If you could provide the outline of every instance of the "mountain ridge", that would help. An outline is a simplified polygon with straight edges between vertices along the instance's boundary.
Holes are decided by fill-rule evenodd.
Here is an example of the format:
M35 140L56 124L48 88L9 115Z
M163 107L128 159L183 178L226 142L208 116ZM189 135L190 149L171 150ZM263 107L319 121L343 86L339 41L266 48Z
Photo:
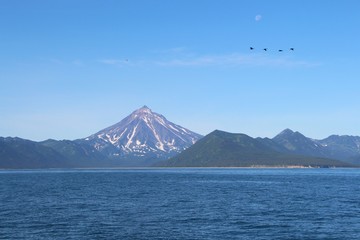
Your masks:
M289 129L286 129L271 139L283 147L284 147L286 152L309 156L323 157L326 158L335 159L351 163L360 165L360 137L355 136L341 135L330 135L329 137L320 140L309 138L298 132L295 132Z
M280 166L299 166L322 167L348 167L353 165L337 160L329 159L317 157L297 155L286 152L281 152L271 146L276 146L276 143L271 145L267 139L257 138L252 138L244 134L229 133L223 131L215 130L201 139L195 144L176 156L168 160L162 162L156 165L160 167L244 167L267 166L279 167Z
M259 161L262 165L269 163L267 158L275 158L287 164L286 157L301 160L312 158L313 163L316 159L339 160L346 163L360 166L360 136L332 135L326 138L319 140L309 138L299 132L287 128L272 138L253 138L245 134L228 133L220 130L216 130L209 134L212 138L202 136L167 120L163 115L153 112L149 107L143 106L130 114L119 122L101 130L85 138L74 140L57 140L49 139L45 141L37 142L20 138L0 137L0 168L63 168L86 167L147 167L170 158L174 159L188 149L198 148L197 142L202 144L205 140L217 147L211 148L204 146L201 153L197 152L195 157L207 156L207 161L219 161L219 151L223 149L222 156L224 161L230 160L237 166L234 156L251 157ZM180 166L186 166L186 160ZM217 162L216 165L226 164ZM190 162L188 166L194 165ZM193 155L187 158L192 159Z
M72 141L68 140L56 140L50 139L39 142L18 138L0 138L0 168L60 168L89 167L139 167L150 166L156 162L173 156L187 148L203 136L169 121L162 115L154 112L146 106L136 110L119 122L95 133L88 137Z

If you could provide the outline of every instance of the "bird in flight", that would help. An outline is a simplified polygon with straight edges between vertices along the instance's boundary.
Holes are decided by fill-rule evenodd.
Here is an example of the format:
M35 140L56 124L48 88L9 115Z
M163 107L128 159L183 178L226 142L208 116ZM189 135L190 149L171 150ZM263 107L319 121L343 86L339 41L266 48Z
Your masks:
M256 49L254 47L250 47L248 48L252 51ZM292 47L288 49L290 50L288 51L293 51L296 49ZM262 50L266 52L267 50L268 52L268 48L263 48ZM284 52L284 50L282 49L278 49L278 52Z

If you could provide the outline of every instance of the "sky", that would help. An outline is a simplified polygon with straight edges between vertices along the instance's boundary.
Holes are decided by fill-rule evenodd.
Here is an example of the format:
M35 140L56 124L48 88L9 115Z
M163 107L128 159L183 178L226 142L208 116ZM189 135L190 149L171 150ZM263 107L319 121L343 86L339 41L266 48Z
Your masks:
M236 133L244 133L254 137L273 137L287 127L312 138L321 139L333 134L360 136L360 27L360 1L262 0L171 0L63 0L59 1L37 0L0 0L0 136L19 137L39 141L50 139L76 139L86 137L120 121L135 110L145 105L175 123L201 134L205 135L216 129Z

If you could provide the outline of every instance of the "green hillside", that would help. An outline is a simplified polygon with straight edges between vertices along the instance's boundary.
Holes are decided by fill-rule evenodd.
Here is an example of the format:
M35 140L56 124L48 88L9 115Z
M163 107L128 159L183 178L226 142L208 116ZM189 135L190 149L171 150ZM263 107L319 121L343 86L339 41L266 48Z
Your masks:
M350 165L340 161L322 158L288 154L277 151L279 147L276 143L269 143L269 139L255 139L243 134L234 134L216 130L203 138L185 151L174 157L157 165L157 166L172 167L240 167L263 166L301 166L324 167L345 167Z

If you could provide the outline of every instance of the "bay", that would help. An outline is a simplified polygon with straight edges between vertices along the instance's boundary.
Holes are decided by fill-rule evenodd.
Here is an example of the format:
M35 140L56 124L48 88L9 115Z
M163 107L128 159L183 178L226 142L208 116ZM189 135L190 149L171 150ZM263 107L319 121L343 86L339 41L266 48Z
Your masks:
M360 239L360 169L259 169L226 168L218 169L152 169L147 169L35 170L0 171L0 239Z

